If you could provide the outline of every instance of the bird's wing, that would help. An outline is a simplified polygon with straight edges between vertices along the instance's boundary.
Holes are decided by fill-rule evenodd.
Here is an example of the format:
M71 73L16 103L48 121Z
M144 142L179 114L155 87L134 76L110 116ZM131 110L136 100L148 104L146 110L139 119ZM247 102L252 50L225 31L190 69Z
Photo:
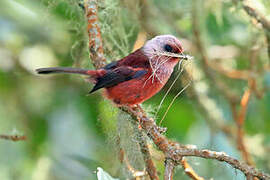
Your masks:
M128 66L134 68L149 68L150 66L149 60L147 56L145 56L141 49L139 49L120 60L116 61L114 61L110 63L103 67L103 69L110 70L117 68L121 66Z
M96 83L94 87L90 92L91 93L101 88L106 88L114 86L122 82L127 81L138 78L146 74L147 72L148 71L142 68L135 68L127 66L119 66L121 67L111 68L113 69L107 68L107 72L102 76L97 78L96 81ZM106 69L106 66L103 68Z

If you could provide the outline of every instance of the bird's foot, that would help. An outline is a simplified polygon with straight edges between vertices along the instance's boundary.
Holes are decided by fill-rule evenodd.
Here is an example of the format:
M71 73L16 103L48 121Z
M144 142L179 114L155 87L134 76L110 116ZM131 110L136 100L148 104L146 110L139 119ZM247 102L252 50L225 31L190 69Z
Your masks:
M166 129L168 128L164 127L157 126L159 133L162 134L166 132L168 130Z

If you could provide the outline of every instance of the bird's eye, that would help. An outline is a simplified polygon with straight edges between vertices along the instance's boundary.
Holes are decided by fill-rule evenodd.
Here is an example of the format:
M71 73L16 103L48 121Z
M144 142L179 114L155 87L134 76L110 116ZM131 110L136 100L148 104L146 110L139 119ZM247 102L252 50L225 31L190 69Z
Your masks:
M172 52L173 50L172 46L168 44L167 43L164 47L164 50L167 52Z

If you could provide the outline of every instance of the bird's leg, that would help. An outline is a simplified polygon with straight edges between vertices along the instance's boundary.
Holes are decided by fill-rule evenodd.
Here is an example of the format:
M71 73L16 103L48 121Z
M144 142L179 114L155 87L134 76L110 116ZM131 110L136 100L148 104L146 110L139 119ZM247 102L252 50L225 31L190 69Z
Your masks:
M144 110L141 106L141 105L138 104L134 106L136 107L136 108L140 110L140 112L144 115L142 116L147 116L146 112Z

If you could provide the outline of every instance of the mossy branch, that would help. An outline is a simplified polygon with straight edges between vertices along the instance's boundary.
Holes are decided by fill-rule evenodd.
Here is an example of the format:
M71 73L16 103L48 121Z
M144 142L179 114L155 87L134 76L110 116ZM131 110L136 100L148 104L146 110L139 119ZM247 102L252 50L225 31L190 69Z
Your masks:
M218 152L207 150L201 150L196 148L196 146L183 146L176 142L172 142L160 133L160 129L155 123L154 119L148 117L144 111L140 106L134 108L128 107L118 107L123 111L129 114L133 119L139 123L142 128L147 135L154 143L164 154L166 158L166 165L164 178L168 180L172 178L173 171L175 166L183 163L183 157L188 156L192 156L209 159L214 159L229 164L233 167L241 171L248 177L256 177L260 179L270 179L270 175L264 173L259 171L253 167L241 162L234 158L228 155L223 152ZM106 61L104 57L103 51L102 42L100 31L98 24L97 9L97 0L85 0L85 6L86 15L88 22L87 28L89 37L89 42L90 56L93 63L96 68L99 68L105 65ZM192 170L190 177L193 177L193 179L202 179ZM156 174L152 175L149 172L148 168L156 168L154 167L147 167L148 173L151 179L158 179ZM146 153L146 158L143 159L147 160L152 161L150 155L149 153ZM146 161L146 166L149 164ZM154 172L153 169L150 170ZM145 144L142 145L145 147ZM152 162L150 164L154 164Z
M98 22L98 17L97 13L98 11L97 4L97 0L85 0L84 3L84 7L86 15L87 21L87 30L89 38L89 47L90 57L95 68L97 69L103 67L106 63L106 59L105 59L101 36L100 29ZM157 180L159 179L158 177L156 168L154 164L150 155L149 149L147 145L147 141L143 137L139 143L144 159L146 167L146 170L151 179Z

